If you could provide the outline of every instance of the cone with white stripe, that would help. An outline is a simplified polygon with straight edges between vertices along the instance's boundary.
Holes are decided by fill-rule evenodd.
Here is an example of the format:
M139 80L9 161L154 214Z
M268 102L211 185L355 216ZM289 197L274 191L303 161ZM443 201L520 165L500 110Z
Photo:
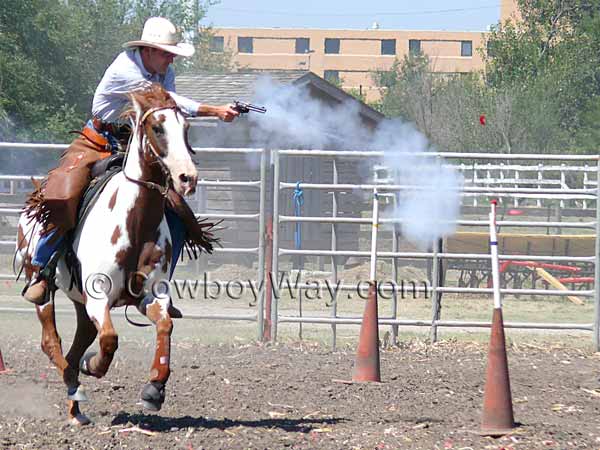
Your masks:
M508 433L515 427L511 392L502 313L502 308L495 308L493 312L491 337L488 358L481 428L481 434L492 436L501 436Z
M352 381L357 382L381 382L380 369L378 322L377 289L377 284L373 281L370 285L362 322L361 327L359 341L353 374Z

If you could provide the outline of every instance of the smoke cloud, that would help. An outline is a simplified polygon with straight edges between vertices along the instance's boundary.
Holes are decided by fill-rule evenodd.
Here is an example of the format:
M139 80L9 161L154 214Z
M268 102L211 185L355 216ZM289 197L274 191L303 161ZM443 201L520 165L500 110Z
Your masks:
M383 120L374 131L366 127L356 103L331 105L310 96L307 88L287 84L282 85L265 76L258 82L255 89L254 102L266 106L268 114L250 114L252 146L271 148L291 148L383 151L385 155L382 162L388 167L388 173L393 183L408 186L396 196L395 206L384 212L384 216L402 219L401 229L405 237L422 248L428 248L435 239L453 232L460 210L460 191L462 184L462 176L436 158L427 155L434 151L425 137L410 124L397 120ZM367 174L362 182L371 182L374 175L370 165L362 172Z

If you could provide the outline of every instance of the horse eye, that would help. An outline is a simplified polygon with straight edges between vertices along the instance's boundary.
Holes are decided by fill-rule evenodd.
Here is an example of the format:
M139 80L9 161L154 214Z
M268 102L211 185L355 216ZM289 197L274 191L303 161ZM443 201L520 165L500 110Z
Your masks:
M152 125L152 129L155 134L160 135L164 134L164 130L162 126L160 125Z

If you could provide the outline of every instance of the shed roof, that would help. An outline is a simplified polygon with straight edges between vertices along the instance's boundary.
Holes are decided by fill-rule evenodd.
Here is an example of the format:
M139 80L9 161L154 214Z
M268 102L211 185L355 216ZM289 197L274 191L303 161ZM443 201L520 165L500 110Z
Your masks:
M210 73L185 74L176 77L177 92L184 96L202 103L216 105L229 103L235 100L251 101L256 82L262 77L266 75L283 84L292 84L298 86L308 86L321 92L340 103L349 101L358 103L360 113L377 123L384 119L384 115L344 91L316 74L306 71L254 71L252 72L234 72L217 74Z

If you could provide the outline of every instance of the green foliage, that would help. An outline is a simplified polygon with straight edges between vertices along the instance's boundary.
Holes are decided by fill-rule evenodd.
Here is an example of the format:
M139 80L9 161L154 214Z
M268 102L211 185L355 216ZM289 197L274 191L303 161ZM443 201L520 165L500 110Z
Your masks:
M197 31L197 25L212 2L197 0L170 1L148 0L3 0L0 10L0 141L13 141L69 142L68 130L79 129L89 116L93 93L105 70L122 48L124 42L139 38L145 20L150 16L159 15L167 17L180 27L186 39L197 44L198 54L190 65L199 69L206 60L210 69L215 70L231 65L225 56L218 60L202 57L208 53Z
M486 64L484 73L453 77L436 76L427 57L412 56L396 62L391 71L377 74L377 80L382 92L381 108L386 115L399 116L414 123L440 149L467 151L540 152L544 153L561 151L596 152L600 141L600 134L597 130L600 117L600 3L596 0L519 0L522 20L516 23L509 21L493 27L486 40L486 51L482 52ZM478 125L478 118L483 113L486 117L486 126Z
M183 60L186 62L185 71L216 73L224 73L230 71L234 68L233 57L233 53L226 48L218 52L212 50L212 45L215 34L214 30L210 27L200 27L198 36L195 41L196 51L193 57Z

